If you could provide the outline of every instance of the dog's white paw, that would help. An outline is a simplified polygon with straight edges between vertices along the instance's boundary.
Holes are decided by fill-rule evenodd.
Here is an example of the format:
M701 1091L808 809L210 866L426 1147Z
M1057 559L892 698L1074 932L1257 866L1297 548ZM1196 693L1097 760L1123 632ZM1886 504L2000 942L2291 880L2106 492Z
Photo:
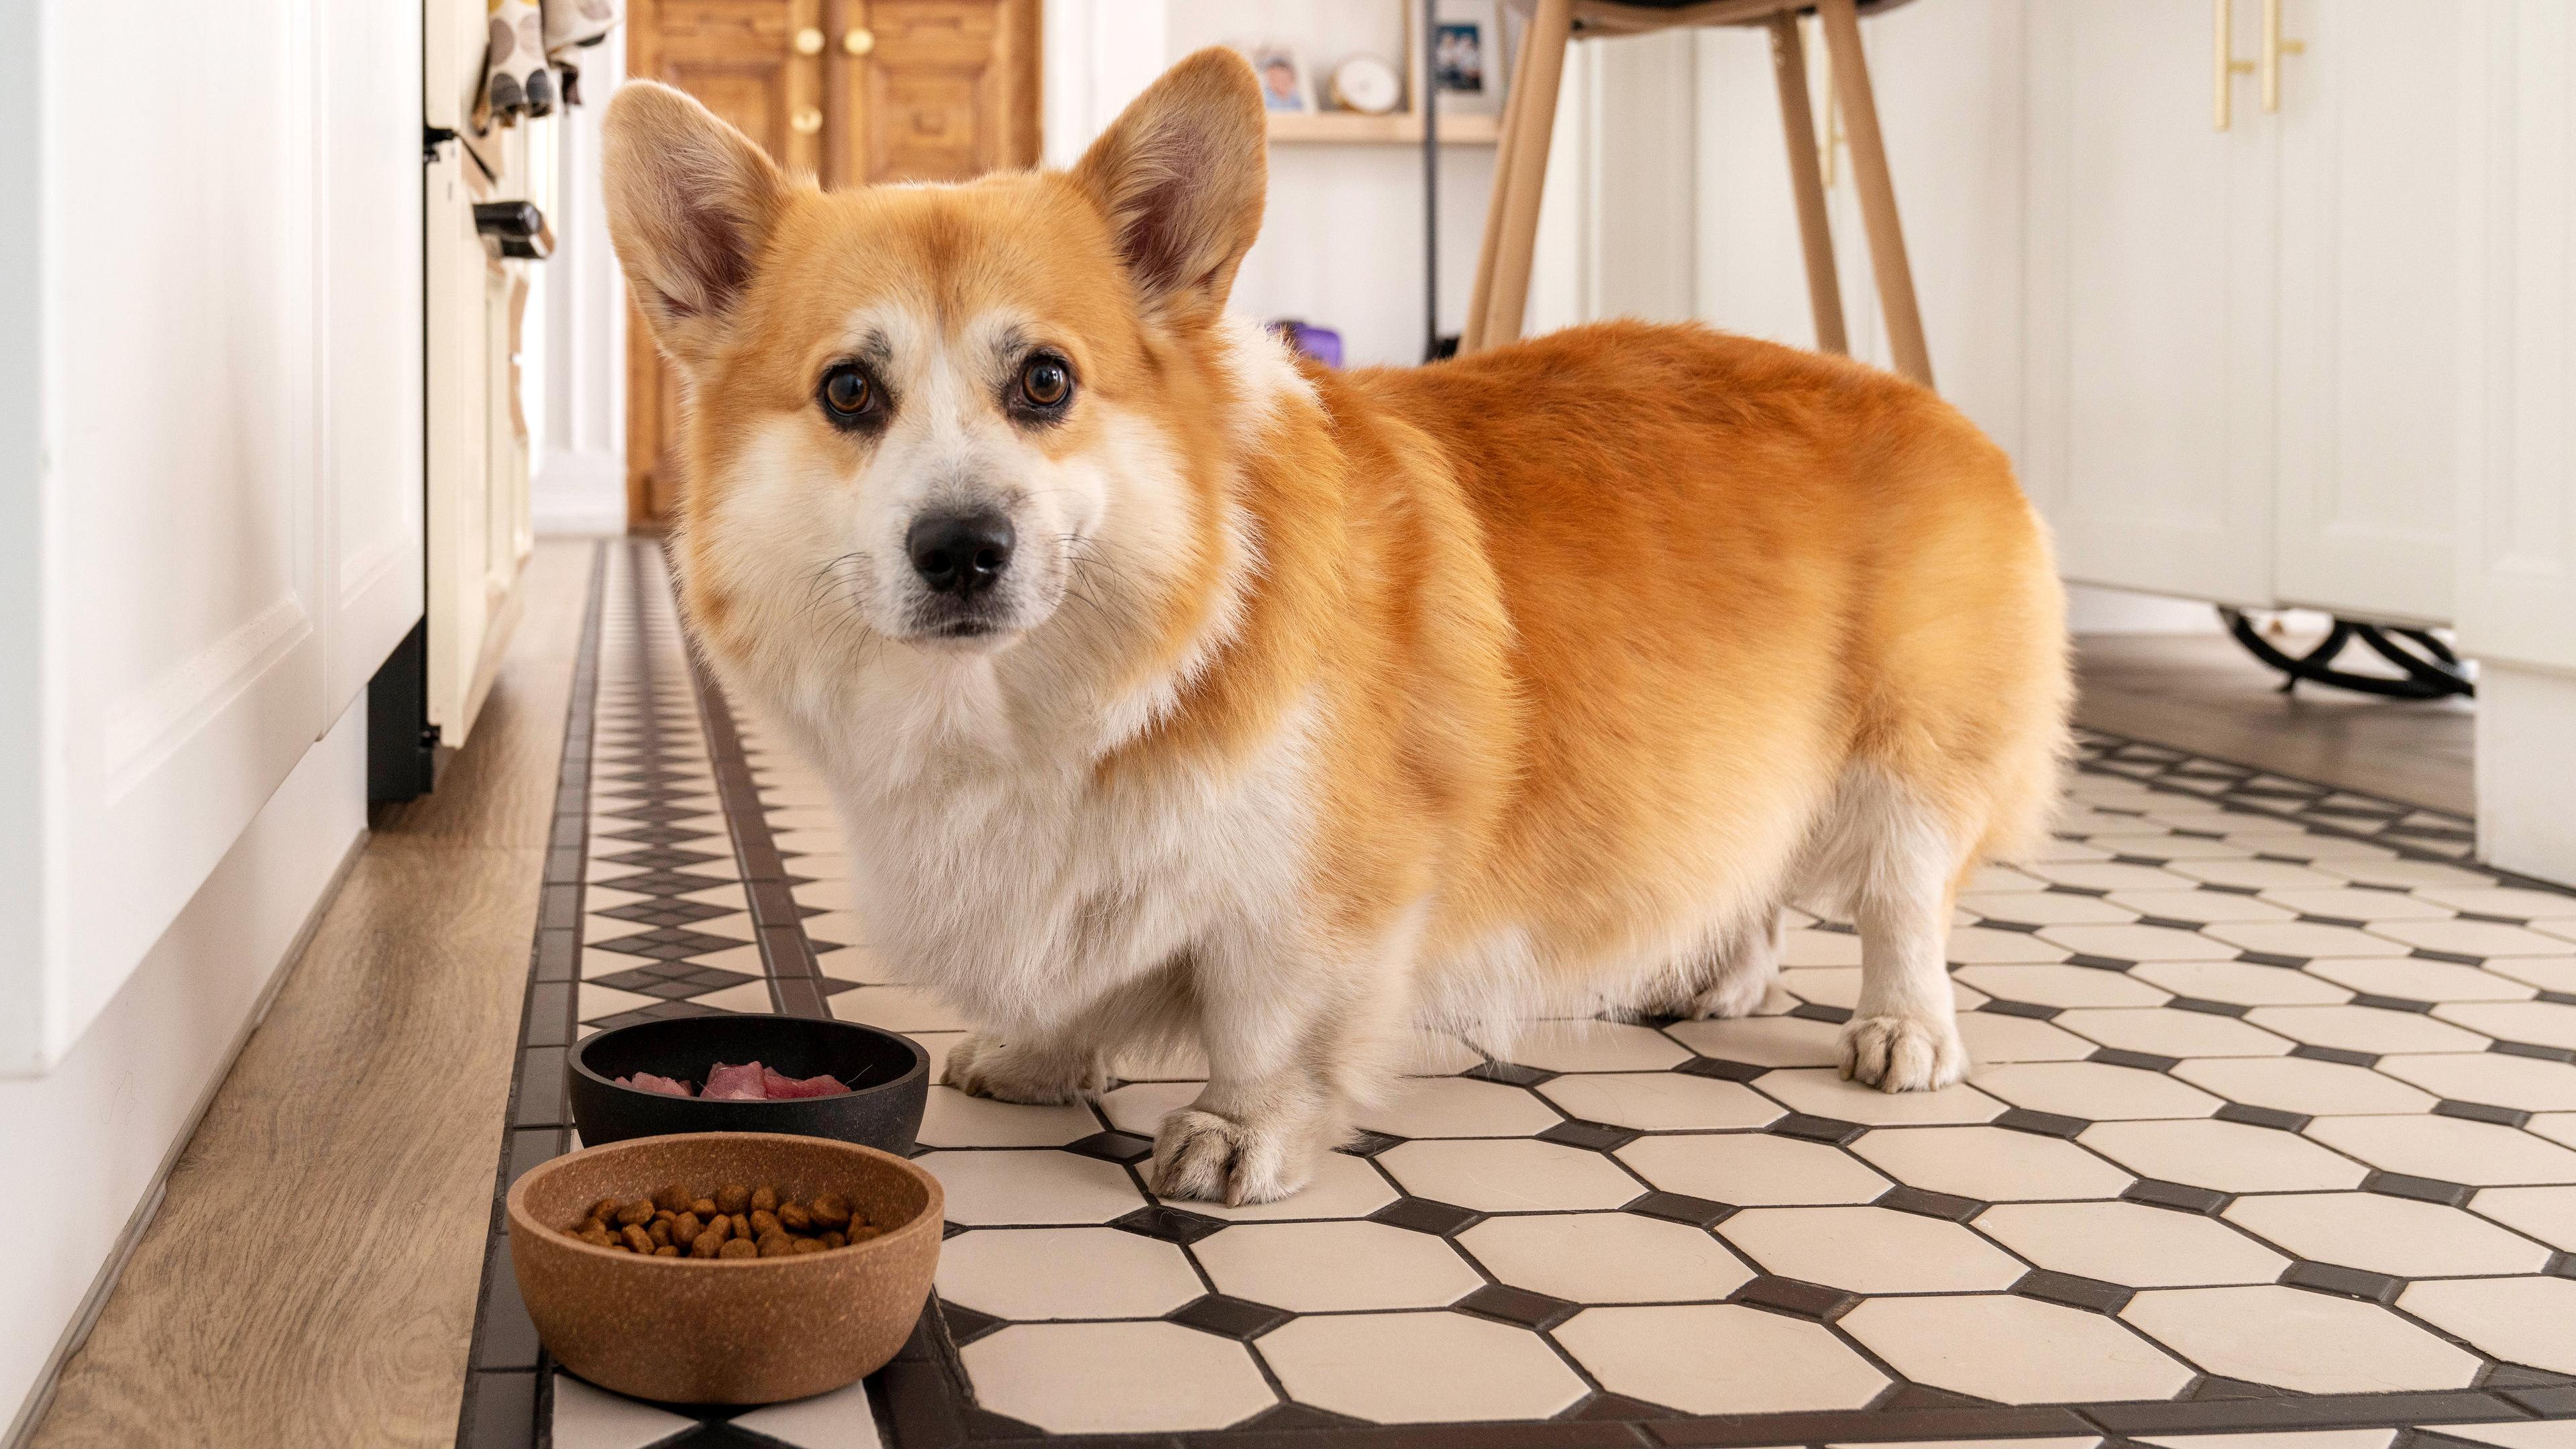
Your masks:
M1744 972L1727 975L1692 998L1684 1015L1694 1020L1743 1018L1761 1010L1771 994L1776 977L1774 973Z
M1947 1018L1884 1015L1859 1017L1846 1024L1837 1043L1841 1076L1891 1092L1938 1089L1962 1080L1970 1060L1953 1021Z
M1106 1070L1097 1053L1078 1054L1035 1051L1012 1046L981 1032L968 1034L949 1050L942 1073L945 1083L970 1095L1023 1104L1061 1104L1099 1095L1107 1086Z
M1167 1115L1159 1126L1149 1177L1156 1193L1163 1197L1221 1202L1230 1206L1276 1201L1303 1187L1313 1174L1311 1149L1301 1146L1288 1131L1255 1127L1197 1108L1182 1108Z

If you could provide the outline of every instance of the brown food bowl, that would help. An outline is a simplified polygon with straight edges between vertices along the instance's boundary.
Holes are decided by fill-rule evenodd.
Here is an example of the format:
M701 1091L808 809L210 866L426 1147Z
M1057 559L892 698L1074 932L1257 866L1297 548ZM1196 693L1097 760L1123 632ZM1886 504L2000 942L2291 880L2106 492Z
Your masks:
M808 1396L849 1385L888 1362L913 1330L932 1283L943 1232L944 1196L939 1180L907 1161L869 1147L823 1138L760 1133L706 1133L640 1138L586 1149L540 1164L512 1185L506 1201L518 1289L545 1345L564 1368L599 1386L633 1397L683 1403L760 1404ZM602 1197L634 1198L673 1183L708 1193L723 1183L772 1184L787 1201L839 1189L884 1235L840 1249L786 1257L732 1260L638 1256L595 1246L563 1233Z

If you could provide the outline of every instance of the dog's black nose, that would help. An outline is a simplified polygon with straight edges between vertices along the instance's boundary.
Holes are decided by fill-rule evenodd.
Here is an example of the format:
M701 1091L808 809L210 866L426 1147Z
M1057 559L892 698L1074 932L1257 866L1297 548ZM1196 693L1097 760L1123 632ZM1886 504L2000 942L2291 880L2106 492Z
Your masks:
M915 570L933 592L971 597L992 587L1006 571L1015 546L1015 531L1009 520L997 512L989 511L933 514L921 517L908 529L906 551Z

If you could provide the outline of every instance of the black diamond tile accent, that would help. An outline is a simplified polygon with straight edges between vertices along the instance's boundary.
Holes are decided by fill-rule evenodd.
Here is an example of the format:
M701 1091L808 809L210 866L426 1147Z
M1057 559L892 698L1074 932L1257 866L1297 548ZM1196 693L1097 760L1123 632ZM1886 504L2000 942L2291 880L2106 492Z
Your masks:
M2277 1109L2229 1102L2222 1105L2213 1115L2219 1120L2292 1132L2300 1131L2313 1120L2310 1116Z
M1105 1130L1064 1145L1064 1150L1123 1165L1136 1163L1152 1156L1153 1140L1136 1134L1113 1130Z
M2096 969L2123 972L2131 970L2135 963L2128 960L2084 953L2078 953L2068 958L2067 964Z
M2182 1059L2114 1048L2096 1048L2087 1059L2092 1062L2156 1072L2168 1072L2181 1064Z
M2144 1204L2206 1215L2216 1215L2232 1200L2228 1194L2194 1186L2149 1178L2140 1178L2121 1193L2123 1199Z
M1534 1329L1544 1330L1572 1315L1579 1308L1576 1304L1547 1295L1499 1285L1488 1285L1457 1301L1452 1307Z
M617 878L589 882L593 886L641 894L661 896L682 896L738 883L722 879L676 871L654 870Z
M2010 1291L2018 1295L2070 1307L2106 1314L2117 1314L2134 1297L2134 1290L2117 1284L2079 1276L2043 1270L2034 1270L2015 1282Z
M1765 1307L1826 1323L1838 1317L1858 1301L1854 1295L1839 1289L1773 1275L1761 1275L1744 1284L1733 1296L1732 1301Z
M2465 1207L2477 1189L2468 1185L2385 1171L2372 1171L2362 1183L2362 1190L2456 1207Z
M1159 1205L1153 1205L1137 1209L1110 1221L1109 1226L1176 1244L1186 1245L1202 1239L1226 1226L1222 1220Z
M2007 1110L1993 1120L1993 1125L2013 1130L2068 1139L2072 1139L2092 1124L2085 1119L2016 1107Z
M2366 929L2367 923L2357 919L2301 913L2294 918L2303 923L2357 930Z
M1856 927L1852 923L1836 921L1818 921L1813 924L1812 929L1828 933L1850 935L1857 935Z
M2432 1110L2439 1115L2518 1128L2523 1126L2533 1117L2531 1112L2495 1105L2446 1099L2436 1103Z
M2163 865L2164 861L2158 858L2129 853L2114 853L2110 860L2114 863L2151 867Z
M1698 1197L1655 1190L1623 1204L1623 1211L1708 1229L1738 1211L1734 1206Z
M686 1017L727 1014L719 1008L707 1007L692 1000L659 1001L652 1006L640 1008L584 1023L601 1030L609 1030L646 1021L660 1021Z
M2287 969L2295 969L2305 967L2311 958L2280 953L2249 951L2240 951L2237 959L2247 963Z
M2101 888L2091 888L2057 883L2053 883L2045 887L2046 892L2061 894L2098 898L2108 896L2109 890Z
M1508 1062L1486 1061L1460 1074L1468 1077L1517 1087L1532 1087L1553 1079L1554 1073Z
M1797 1018L1839 1024L1848 1022L1853 1014L1849 1009L1816 1003L1801 1003L1785 1014Z
M942 1299L939 1304L939 1312L953 1344L961 1347L1003 1326L1004 1320Z
M1673 1070L1707 1078L1739 1082L1750 1082L1766 1073L1771 1068L1726 1059L1698 1056L1676 1066Z
M954 1237L968 1231L967 1226L951 1221L944 1221L942 1235L943 1241Z
M1303 1431L1352 1426L1361 1422L1307 1405L1295 1403L1279 1403L1235 1427L1237 1431L1259 1430L1264 1435L1277 1431ZM1143 1443L1156 1449L1170 1442L1168 1438L1147 1438ZM1253 1442L1264 1442L1256 1437Z
M1966 1222L1984 1209L1987 1204L1974 1199L1935 1192L1907 1185L1893 1187L1874 1201L1876 1206L1919 1215L1945 1219L1956 1222Z
M679 960L751 944L745 940L715 936L677 928L664 928L610 940L588 943L600 949L663 960Z
M635 867L658 871L678 869L725 858L712 853L665 848L649 848L600 857L601 863Z
M654 927L675 927L732 913L725 908L708 903L668 898L654 898L613 907L595 914Z
M2379 1058L2374 1054L2302 1043L2292 1048L2287 1055L2366 1068L2375 1066Z
M1642 1134L1633 1130L1584 1121L1564 1121L1537 1134L1540 1140L1596 1152L1610 1152L1633 1141Z
M2435 1003L2372 993L2356 993L2351 1000L2353 1004L2384 1010L2422 1014L2431 1014Z
M2200 1013L2240 1018L2247 1015L2250 1008L2242 1004L2179 996L2168 999L2166 1005L2174 1009Z
M1363 1129L1355 1133L1351 1140L1341 1145L1337 1150L1351 1156L1370 1158L1403 1143L1406 1139L1388 1134Z
M1406 1196L1370 1215L1370 1220L1436 1236L1448 1237L1483 1219L1483 1214L1461 1207L1428 1199Z
M2040 1020L2050 1020L2062 1013L2062 1008L2039 1004L1992 998L1983 1003L1978 1009L1989 1013Z
M1222 1337L1249 1341L1286 1321L1291 1315L1286 1311L1263 1304L1213 1292L1166 1316L1172 1321Z
M2198 933L2201 923L2173 918L2150 915L2142 915L2136 924L2192 933Z
M2205 882L2199 888L2200 890L2248 897L2260 894L2260 887L2231 885Z
M1571 1421L1597 1421L1630 1422L1678 1417L1676 1411L1625 1396L1605 1392L1592 1395L1559 1417Z
M1770 1124L1766 1130L1773 1134L1832 1145L1842 1145L1856 1139L1869 1129L1862 1124L1808 1114L1793 1112Z
M2549 1275L2564 1278L2576 1279L2576 1252L2560 1251L2553 1254L2542 1271Z
M2406 1286L2404 1280L2389 1275L2340 1266L2301 1260L2294 1262L2281 1274L2279 1281L2286 1285L2334 1295L2364 1299L2385 1305L2393 1303Z
M2006 920L1990 917L1980 917L1980 923L1984 928L2027 934L2036 934L2045 927L2041 924Z
M745 1429L723 1420L704 1421L674 1438L658 1441L653 1449L781 1449L783 1441Z
M2576 1064L2576 1049L2561 1048L2537 1044L2501 1040L2491 1041L2488 1051L2572 1064Z

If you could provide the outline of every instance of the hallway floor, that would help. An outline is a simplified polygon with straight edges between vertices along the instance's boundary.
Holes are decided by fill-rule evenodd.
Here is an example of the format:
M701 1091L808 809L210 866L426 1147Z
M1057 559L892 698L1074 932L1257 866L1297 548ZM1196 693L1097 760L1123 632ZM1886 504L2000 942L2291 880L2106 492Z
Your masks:
M1097 1105L1029 1109L933 1090L920 1160L944 1180L951 1218L933 1310L894 1365L842 1394L745 1412L631 1402L552 1370L519 1307L504 1255L487 1251L470 1352L444 1305L475 1294L471 1246L448 1210L419 1291L436 1324L393 1376L468 1381L457 1443L474 1448L1004 1446L1078 1434L1099 1445L1598 1446L2016 1442L2037 1445L2576 1446L2576 896L2475 867L2466 818L2088 731L2067 811L2044 858L1986 871L1962 900L1951 960L1976 1073L1945 1092L1891 1097L1841 1083L1827 1064L1857 987L1857 939L1841 923L1800 919L1780 989L1757 1017L1721 1023L1542 1022L1497 1060L1453 1038L1424 1042L1405 1090L1298 1196L1258 1209L1155 1201L1137 1172L1158 1117L1196 1091L1189 1063L1141 1064ZM526 1002L507 1113L480 1054L470 1136L486 1155L423 1187L483 1204L529 1165L576 1146L560 1093L563 1049L595 1028L706 1010L826 1013L912 1033L937 1059L965 1023L887 977L846 894L847 867L819 785L691 668L651 545L602 544L586 615L572 586L550 595L582 651L544 659L571 683L553 837L514 905ZM146 1380L207 1382L246 1351L214 1349L208 1312L247 1262L198 1280L130 1273L66 1385L43 1443L175 1442L87 1427ZM315 1412L252 1439L250 1406L199 1443L333 1443ZM358 1277L296 1263L270 1270L325 1316ZM363 1405L364 1384L329 1366L316 1393ZM200 1146L247 1161L282 1144L231 1138ZM409 1430L336 1442L445 1442Z

